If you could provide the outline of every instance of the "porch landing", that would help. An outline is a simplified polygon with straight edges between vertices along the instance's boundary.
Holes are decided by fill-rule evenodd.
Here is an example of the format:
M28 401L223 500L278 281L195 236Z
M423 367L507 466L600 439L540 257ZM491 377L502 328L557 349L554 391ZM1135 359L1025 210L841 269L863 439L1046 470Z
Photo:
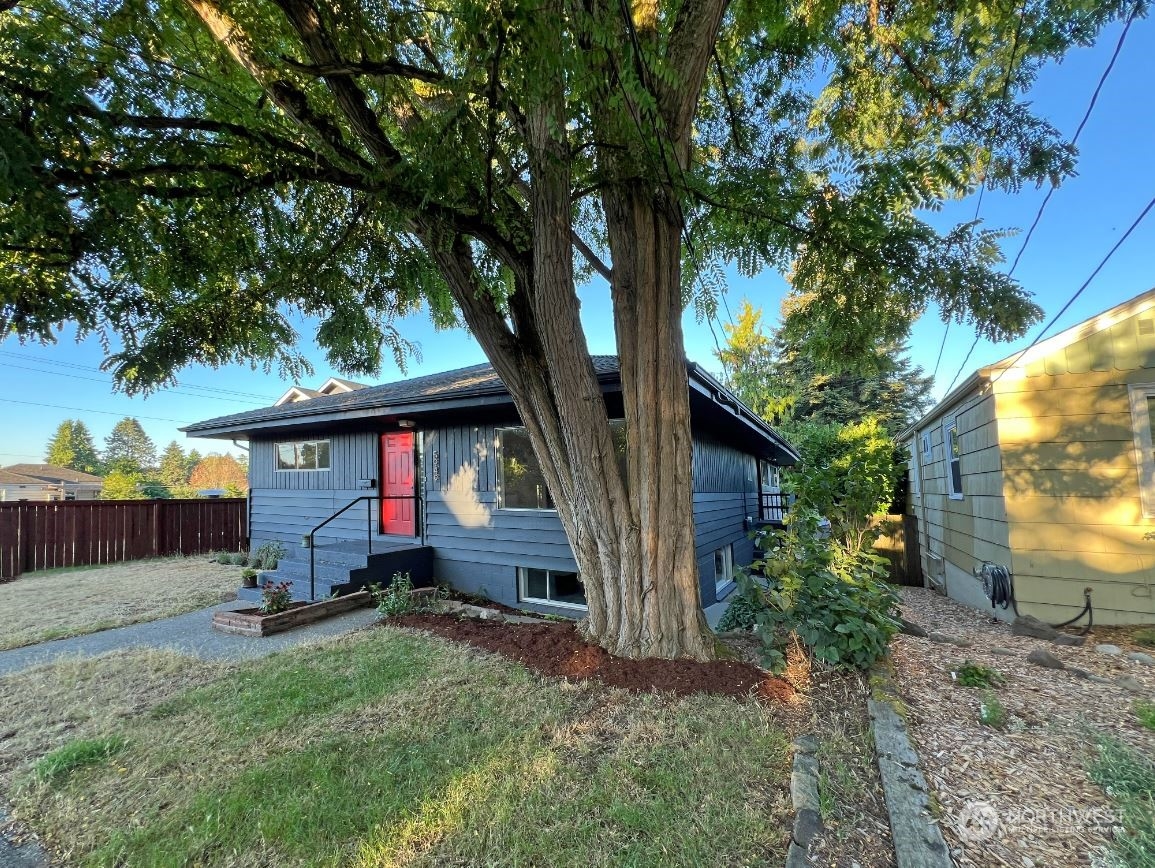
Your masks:
M408 573L415 586L429 586L433 581L433 548L406 537L377 536L373 539L371 547L366 539L317 541L312 550L299 546L290 546L276 569L262 574L262 581L290 581L293 600L326 599L334 595L345 595L376 582L386 586L396 573ZM240 589L238 599L260 601L260 589ZM311 597L310 578L310 554L311 550L314 564L314 581Z

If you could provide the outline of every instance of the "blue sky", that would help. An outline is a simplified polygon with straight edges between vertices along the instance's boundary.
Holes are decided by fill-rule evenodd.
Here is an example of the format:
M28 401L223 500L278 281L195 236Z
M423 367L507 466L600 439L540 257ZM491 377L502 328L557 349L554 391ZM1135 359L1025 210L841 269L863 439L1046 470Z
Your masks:
M1050 317L1061 308L1155 194L1155 112L1151 111L1155 68L1155 22L1139 19L1132 26L1121 54L1079 142L1079 174L1055 192L1015 274ZM126 415L136 416L161 449L172 438L203 451L229 451L228 442L187 440L177 429L182 424L272 403L289 386L276 375L236 366L221 369L191 368L179 373L180 387L145 398L130 398L113 392L109 377L98 370L105 354L95 338L78 344L67 328L55 346L23 345L12 339L0 342L0 377L7 387L0 396L0 465L43 459L44 445L63 418L81 418L88 424L100 446L116 421ZM1094 48L1077 50L1042 73L1031 96L1037 109L1069 137L1075 131L1123 27L1121 22L1105 31ZM1155 212L1134 233L1049 335L1155 286ZM935 394L941 395L959 370L975 336L965 326L951 325L948 332L933 308L912 328L911 353L915 362L931 372L942 349ZM422 374L484 361L481 350L464 331L436 332L422 316L407 319L404 332L422 346L423 360L410 363L410 374ZM1027 229L1047 191L1028 188L1015 195L986 192L979 215L988 227ZM736 313L743 297L764 309L766 320L774 322L787 284L774 272L749 280L729 270L728 308ZM592 353L614 352L612 321L606 285L598 283L582 288L583 318ZM688 313L684 321L689 358L713 366L714 339L709 328ZM1007 344L980 342L959 377L1026 346L1040 326L1021 340ZM972 197L947 208L933 220L942 227L973 218L977 201ZM316 386L331 372L311 341L308 325L301 323L303 344L316 369ZM1008 261L1013 259L1022 243L1022 233L1003 242ZM384 382L402 376L390 362L379 378Z

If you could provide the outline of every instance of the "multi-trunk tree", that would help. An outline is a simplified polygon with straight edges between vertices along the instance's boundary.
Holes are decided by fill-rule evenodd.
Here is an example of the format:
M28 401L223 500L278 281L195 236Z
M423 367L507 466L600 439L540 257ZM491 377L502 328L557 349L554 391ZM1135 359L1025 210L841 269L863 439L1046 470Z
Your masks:
M62 319L122 338L109 366L126 389L148 389L190 362L260 361L301 368L288 311L319 317L318 339L338 368L353 374L377 371L386 353L407 349L393 321L423 304L440 325L463 320L508 386L531 438L586 585L588 634L618 654L708 657L712 648L699 607L693 532L690 421L680 317L691 300L710 310L718 259L735 258L745 271L789 266L794 284L813 296L808 323L816 352L857 353L880 336L899 336L930 299L994 339L1018 333L1038 312L1016 285L997 271L995 236L971 224L941 236L917 218L916 210L987 185L1058 181L1073 170L1073 156L1053 128L1032 116L1022 95L1043 61L1091 38L1125 3L1055 0L1003 4L682 2L447 0L441 3L286 0L25 0L0 18L0 332L49 339ZM582 329L576 286L595 272L608 282L621 367L628 447L623 479Z

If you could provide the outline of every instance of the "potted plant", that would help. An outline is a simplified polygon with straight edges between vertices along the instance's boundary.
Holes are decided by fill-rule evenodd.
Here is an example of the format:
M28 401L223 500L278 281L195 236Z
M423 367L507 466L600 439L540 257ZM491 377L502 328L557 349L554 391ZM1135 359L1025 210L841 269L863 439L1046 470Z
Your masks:
M258 586L257 581L258 574L257 570L250 568L242 570L242 583L244 588L255 588Z

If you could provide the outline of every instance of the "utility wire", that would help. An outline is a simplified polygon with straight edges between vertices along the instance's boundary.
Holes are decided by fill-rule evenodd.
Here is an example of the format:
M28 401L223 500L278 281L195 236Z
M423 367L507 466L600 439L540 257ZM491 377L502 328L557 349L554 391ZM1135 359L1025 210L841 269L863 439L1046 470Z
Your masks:
M1007 366L1001 369L998 374L991 382L992 386L1031 349L1039 342L1046 333L1063 315L1081 295L1122 245L1155 206L1155 197L1153 197L1142 211L1099 263L1090 275L1058 312L1044 327L1028 346L1018 353Z
M111 380L94 377L90 377L63 371L56 371L16 364L0 360L0 365L5 367L19 369L34 372L40 374L46 374L108 385L113 385ZM172 393L216 401L224 401L245 404L251 407L253 403L252 399L236 398L223 395L203 395L178 387L165 388L165 393Z
M1130 28L1139 8L1138 3L1128 17L1112 54L1094 90L1088 106L1071 140L1071 146L1075 145L1088 122L1102 90L1120 54ZM1051 186L1043 199L1008 273L1008 278L1013 275L1029 243L1056 188ZM980 339L977 333L962 363L944 393L948 395L966 366ZM986 185L980 191L975 216L977 221L982 202L982 195Z
M130 416L137 419L145 419L151 421L161 421L179 424L192 424L187 420L178 420L169 418L155 417L133 414L128 414L115 411L97 410L52 404L26 401L0 397L0 403L7 403L46 408L60 409L85 413L93 413L118 416Z
M1139 9L1138 3L1128 17L1108 64L1101 76L1085 113L1071 141L1072 146L1076 143L1089 119L1101 92L1118 58L1127 36L1131 25ZM1052 185L1048 190L1041 204L1018 252L1013 262L1009 274L1013 274L1027 247L1056 188Z

